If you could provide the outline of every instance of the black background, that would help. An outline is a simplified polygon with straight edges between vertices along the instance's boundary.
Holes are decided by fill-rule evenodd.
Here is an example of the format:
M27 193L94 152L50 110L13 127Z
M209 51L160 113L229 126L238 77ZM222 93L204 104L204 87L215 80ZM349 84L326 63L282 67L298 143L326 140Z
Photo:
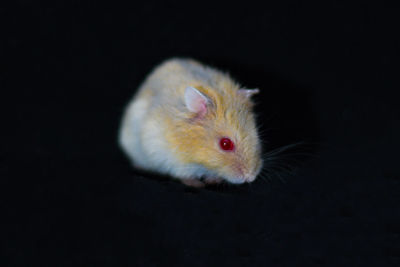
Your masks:
M130 9L76 5L72 7L37 8L28 1L13 9L1 9L2 26L1 37L1 144L0 157L2 257L3 266L126 266L206 266L210 265L231 266L399 266L400 262L400 181L399 154L400 118L396 92L399 88L399 43L397 22L398 10L382 3L321 1L315 2L280 1L259 6L248 3L237 5L199 2L167 3L147 1ZM117 146L117 133L123 109L140 83L157 63L174 56L191 57L230 72L243 86L260 88L262 92L256 97L258 121L265 131L265 151L295 142L306 141L312 157L296 157L299 164L285 158L281 162L293 166L293 174L279 173L267 181L258 178L253 184L195 190L166 179L152 179L153 175L135 171Z

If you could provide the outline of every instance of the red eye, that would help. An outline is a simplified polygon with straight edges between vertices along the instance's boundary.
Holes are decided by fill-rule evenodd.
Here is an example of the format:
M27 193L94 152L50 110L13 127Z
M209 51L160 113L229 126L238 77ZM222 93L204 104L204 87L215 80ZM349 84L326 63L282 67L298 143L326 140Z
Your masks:
M234 145L233 141L230 140L232 139L226 138L221 138L219 143L221 148L221 149L229 151L234 149Z

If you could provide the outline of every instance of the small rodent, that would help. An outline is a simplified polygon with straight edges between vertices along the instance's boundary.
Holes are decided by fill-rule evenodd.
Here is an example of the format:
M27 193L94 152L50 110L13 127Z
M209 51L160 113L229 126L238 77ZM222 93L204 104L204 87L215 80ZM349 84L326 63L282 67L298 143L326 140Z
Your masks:
M135 167L142 169L169 175L190 186L201 187L205 184L218 183L225 181L236 184L254 181L262 168L261 147L252 109L253 104L250 98L253 94L258 93L258 89L248 89L242 88L225 73L190 59L173 58L164 62L155 68L146 79L128 105L123 117L119 135L119 143L123 150L129 157Z

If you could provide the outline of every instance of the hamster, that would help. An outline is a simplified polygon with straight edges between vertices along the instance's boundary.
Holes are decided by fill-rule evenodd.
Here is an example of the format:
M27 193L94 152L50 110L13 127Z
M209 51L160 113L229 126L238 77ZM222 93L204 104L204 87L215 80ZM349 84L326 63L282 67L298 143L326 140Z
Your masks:
M254 182L262 167L261 146L253 112L252 95L258 93L259 89L248 89L242 88L227 74L191 59L172 58L166 61L155 68L144 81L127 107L123 116L119 136L119 144L131 161L134 167L171 176L179 180L186 185L196 187L201 187L207 184L226 182L234 184Z

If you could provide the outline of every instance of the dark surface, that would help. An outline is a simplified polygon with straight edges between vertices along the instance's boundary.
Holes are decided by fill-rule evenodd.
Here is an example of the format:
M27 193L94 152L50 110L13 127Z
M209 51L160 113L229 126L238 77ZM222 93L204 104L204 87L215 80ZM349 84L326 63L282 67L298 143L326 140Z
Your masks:
M259 7L251 5L181 4L162 4L146 0L144 5L129 9L99 9L87 7L44 9L32 8L28 1L23 8L0 10L3 21L0 78L2 116L0 162L2 266L164 266L168 265L195 266L217 265L222 266L400 266L400 178L399 157L400 115L396 93L399 89L399 43L397 22L398 10L374 4L341 4L330 1L305 5L293 1ZM123 108L147 73L159 62L173 56L189 56L228 71L245 86L261 88L262 93L256 97L259 122L267 132L264 138L269 149L300 141L309 142L313 157L301 158L294 175L283 174L283 183L277 176L268 182L260 179L250 185L194 190L172 181L163 179L150 179L153 175L138 173L132 169L115 142Z

